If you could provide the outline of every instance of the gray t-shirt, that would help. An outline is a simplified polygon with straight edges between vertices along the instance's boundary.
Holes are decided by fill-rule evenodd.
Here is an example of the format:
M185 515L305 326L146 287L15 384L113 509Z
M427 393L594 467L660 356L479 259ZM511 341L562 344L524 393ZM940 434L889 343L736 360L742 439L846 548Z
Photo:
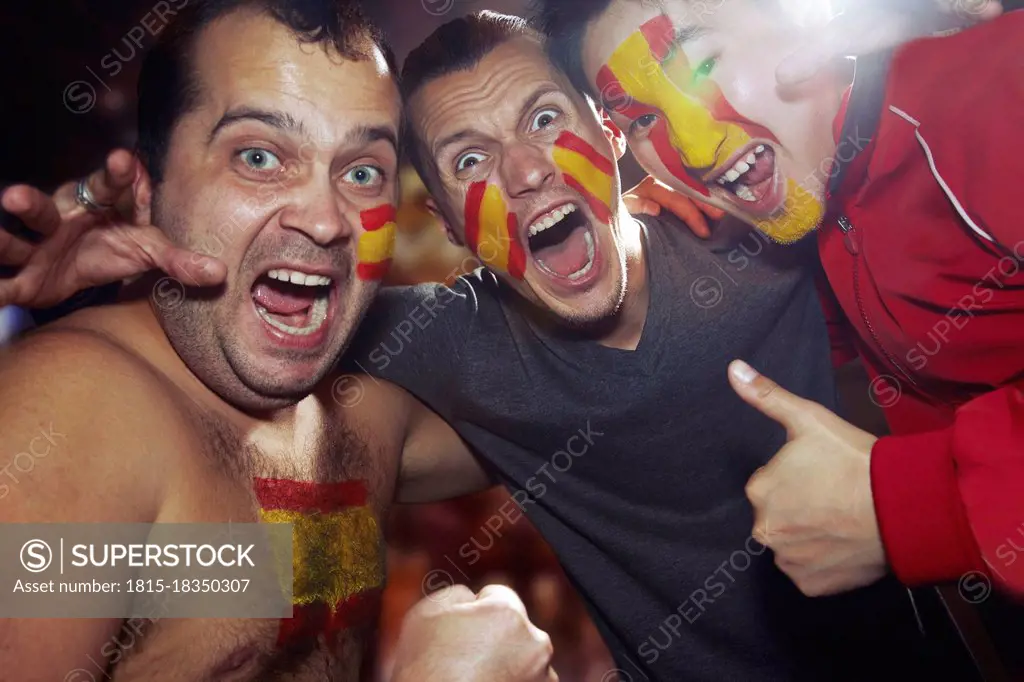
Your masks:
M814 283L814 240L782 248L735 222L722 223L709 243L698 240L680 223L645 217L651 304L641 342L634 352L613 349L554 329L525 314L524 303L484 269L462 278L451 288L433 285L384 289L346 358L348 366L401 385L448 421L484 460L550 544L582 596L626 680L709 681L919 679L894 663L882 663L892 653L907 662L916 632L904 592L891 583L830 600L807 600L774 566L771 554L751 539L752 513L743 489L749 477L785 444L785 430L738 399L727 382L727 363L741 357L791 391L834 409L836 400L826 327ZM463 560L475 558L469 544Z

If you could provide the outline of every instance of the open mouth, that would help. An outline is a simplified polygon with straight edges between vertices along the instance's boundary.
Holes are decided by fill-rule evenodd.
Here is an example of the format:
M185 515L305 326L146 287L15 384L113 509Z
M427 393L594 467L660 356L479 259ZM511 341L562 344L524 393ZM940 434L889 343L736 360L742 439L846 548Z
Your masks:
M297 270L280 268L270 270L255 281L251 293L257 315L273 330L291 337L309 337L324 329L329 318L331 296L334 288L332 277L306 273Z
M575 285L585 281L593 271L596 259L595 236L587 216L577 203L569 201L559 205L535 218L528 228L528 244L531 255L538 268L550 277Z
M707 182L711 185L725 191L730 199L742 210L761 215L768 215L779 209L785 200L785 186L780 180L775 150L769 144L759 143L752 143L732 158L728 163L708 177Z

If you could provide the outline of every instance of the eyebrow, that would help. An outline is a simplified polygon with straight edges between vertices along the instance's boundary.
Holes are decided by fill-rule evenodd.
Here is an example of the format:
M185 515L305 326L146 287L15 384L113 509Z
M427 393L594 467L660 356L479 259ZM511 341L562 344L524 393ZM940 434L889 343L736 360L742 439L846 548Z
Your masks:
M310 137L303 125L288 113L279 111L259 109L250 107L241 107L227 111L213 127L208 138L208 143L212 142L221 130L231 125L244 121L251 120L260 122L268 126L287 132L296 133L303 137Z
M526 114L534 107L539 99L548 94L554 92L562 93L563 89L554 83L545 83L540 86L526 99L521 107L517 117L517 121L521 121ZM475 131L468 129L461 129L439 140L433 147L432 155L436 157L447 147L475 135Z
M523 119L542 97L553 92L562 92L562 89L553 83L546 83L538 87L524 102L520 109L517 119L519 122Z
M227 112L223 115L211 131L208 142L212 142L219 132L230 125L243 121L252 120L283 131L296 134L307 139L311 137L302 123L286 112L259 109L248 107L241 107ZM398 146L398 137L396 131L390 126L359 125L345 134L345 141L352 145L367 144L380 140L388 142L397 154Z
M674 54L688 43L693 41L705 35L710 31L708 27L694 24L681 27L675 29L673 37L669 45L669 51L662 63L671 58Z
M396 131L392 127L381 125L377 126L367 125L361 125L345 134L345 142L353 145L364 144L368 144L373 142L382 140L388 142L397 154L398 148L398 139Z

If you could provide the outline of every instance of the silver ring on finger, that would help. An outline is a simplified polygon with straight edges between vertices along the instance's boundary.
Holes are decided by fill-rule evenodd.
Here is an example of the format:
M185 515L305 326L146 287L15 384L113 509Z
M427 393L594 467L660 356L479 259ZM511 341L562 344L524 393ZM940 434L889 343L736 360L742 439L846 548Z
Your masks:
M102 213L114 208L113 204L102 204L97 201L88 186L85 177L77 182L75 192L75 199L77 203L88 211Z

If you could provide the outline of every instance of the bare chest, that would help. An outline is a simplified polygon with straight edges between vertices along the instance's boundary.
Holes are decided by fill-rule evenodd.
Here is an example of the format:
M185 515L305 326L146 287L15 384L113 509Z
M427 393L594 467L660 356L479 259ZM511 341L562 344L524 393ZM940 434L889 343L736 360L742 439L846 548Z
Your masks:
M354 416L344 422L309 414L294 433L242 432L206 417L197 417L202 449L183 463L181 479L172 486L177 492L167 502L161 522L256 522L292 525L292 615L284 619L126 621L110 647L122 653L110 659L113 680L358 680L366 643L375 630L385 575L383 522L392 496L401 444L398 436Z

